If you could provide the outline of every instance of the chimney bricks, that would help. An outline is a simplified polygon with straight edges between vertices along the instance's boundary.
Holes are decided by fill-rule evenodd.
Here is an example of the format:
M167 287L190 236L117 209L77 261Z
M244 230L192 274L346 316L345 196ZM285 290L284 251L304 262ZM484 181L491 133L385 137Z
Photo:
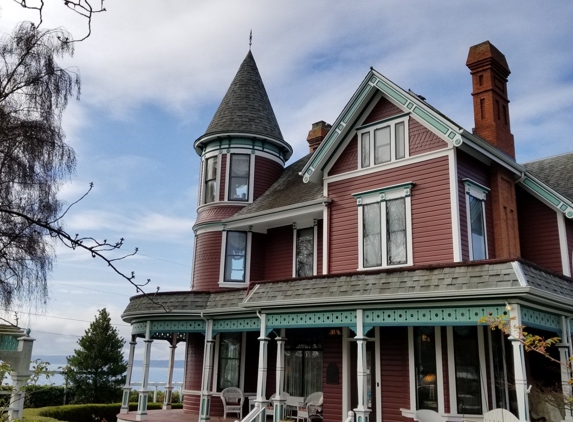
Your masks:
M512 158L515 158L514 138L510 130L509 107L509 101L507 93L507 77L511 73L504 55L488 41L470 47L466 65L470 70L472 77L475 128L473 132Z
M318 121L320 122L313 123L310 131L307 137L307 141L309 144L309 150L311 153L315 151L321 143L331 128L333 126L323 121Z

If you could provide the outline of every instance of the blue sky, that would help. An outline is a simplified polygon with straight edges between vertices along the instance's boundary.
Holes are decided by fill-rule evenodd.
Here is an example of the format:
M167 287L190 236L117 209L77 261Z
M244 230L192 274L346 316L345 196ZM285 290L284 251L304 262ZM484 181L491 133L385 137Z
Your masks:
M470 74L465 64L469 47L488 39L505 54L512 73L509 78L510 114L518 161L523 162L573 150L570 128L573 120L573 55L571 51L573 2L558 0L549 3L487 0L478 3L458 1L299 1L164 1L106 0L107 12L94 17L92 36L76 46L76 55L64 64L79 67L83 81L81 102L71 102L63 119L68 141L78 154L78 169L73 181L62 189L62 198L71 203L94 181L94 191L65 219L68 231L108 239L126 238L126 252L139 246L140 254L121 263L125 272L135 271L138 280L151 279L149 291L189 289L199 160L191 144L202 135L248 50L249 30L253 30L253 52L284 136L294 149L293 160L307 153L306 136L313 122L324 120L332 123L372 66L399 85L425 96L428 102L470 131L473 123ZM43 311L18 304L20 326L29 326L36 340L35 354L71 354L78 339L100 308L107 307L122 336L130 333L119 317L135 290L102 264L84 254L59 248L59 259L50 283L51 296ZM79 38L85 33L85 21L53 3L46 6L44 27L64 26ZM0 31L10 31L17 21L36 19L36 15L7 0L0 5ZM155 342L151 356L156 359L167 357L167 345Z

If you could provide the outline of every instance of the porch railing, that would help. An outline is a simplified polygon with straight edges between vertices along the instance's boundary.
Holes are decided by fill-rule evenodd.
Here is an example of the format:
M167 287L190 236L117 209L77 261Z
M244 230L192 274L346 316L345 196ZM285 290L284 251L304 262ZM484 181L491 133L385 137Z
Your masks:
M148 388L153 390L153 402L157 402L157 398L158 388L161 387L165 388L168 384L165 382L148 382ZM181 399L182 401L183 393L182 389L183 387L183 382L173 382L172 385L174 389L179 391ZM139 382L131 382L130 385L132 387L141 387L143 383Z
M241 422L251 422L255 420L262 412L266 410L266 407L257 407L255 406L249 413L245 418L243 418ZM239 422L237 419L235 422Z

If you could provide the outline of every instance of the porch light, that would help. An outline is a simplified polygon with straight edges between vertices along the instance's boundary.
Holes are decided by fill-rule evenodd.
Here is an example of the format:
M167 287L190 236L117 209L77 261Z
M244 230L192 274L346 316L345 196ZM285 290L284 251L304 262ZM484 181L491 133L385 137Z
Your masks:
M329 331L328 335L333 336L338 336L342 335L341 330L337 328L334 328Z
M505 302L505 309L508 311L512 310L512 306L506 301Z

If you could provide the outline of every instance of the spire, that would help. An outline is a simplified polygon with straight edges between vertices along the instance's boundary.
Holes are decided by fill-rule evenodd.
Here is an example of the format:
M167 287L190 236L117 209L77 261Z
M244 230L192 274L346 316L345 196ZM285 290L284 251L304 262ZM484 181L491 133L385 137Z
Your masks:
M252 135L258 135L284 142L279 126L251 51L249 51L214 116L205 133L200 139L213 135L228 133L242 133Z

